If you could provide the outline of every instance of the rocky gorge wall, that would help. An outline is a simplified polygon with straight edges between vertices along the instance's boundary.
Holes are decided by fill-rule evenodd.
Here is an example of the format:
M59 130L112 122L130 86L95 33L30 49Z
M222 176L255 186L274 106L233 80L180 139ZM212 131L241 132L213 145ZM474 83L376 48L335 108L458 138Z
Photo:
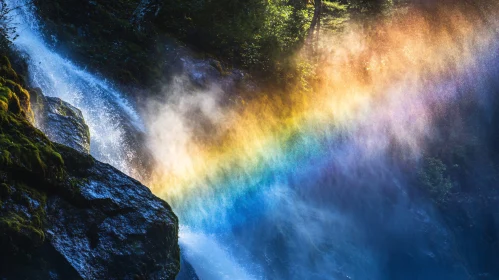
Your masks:
M34 94L37 90L27 89L23 80L12 68L8 59L4 56L1 60L0 83L0 242L2 248L0 255L0 278L5 279L174 279L179 270L180 262L178 242L178 220L168 204L153 195L146 187L107 164L101 163L85 153L88 137L88 129L78 114L78 110L57 100ZM79 151L53 142L32 124L34 120L31 108L30 93L38 99L44 99L45 111L42 115L47 116L53 130L56 125L62 125L59 131L83 137L58 138L58 142L76 147Z

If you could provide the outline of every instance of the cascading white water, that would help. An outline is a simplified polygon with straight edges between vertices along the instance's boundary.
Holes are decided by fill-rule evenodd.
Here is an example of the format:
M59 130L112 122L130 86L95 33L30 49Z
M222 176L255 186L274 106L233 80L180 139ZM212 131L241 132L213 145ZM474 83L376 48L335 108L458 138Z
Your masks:
M130 102L108 82L90 73L54 51L44 41L40 32L40 27L32 7L24 1L14 0L7 0L8 7L13 8L12 14L19 36L14 42L14 47L26 56L29 69L29 80L32 86L41 88L44 95L60 98L81 110L90 130L91 140L91 154L99 160L110 164L125 173L133 177L137 175L131 162L138 147L131 147L126 140L126 134L131 129L142 132L144 128L141 118ZM186 253L183 257L193 264L194 268L202 279L252 279L244 271L235 261L226 250L211 237L201 233L183 232L182 228L178 239L182 249ZM210 267L215 261L220 264L215 267Z
M202 280L236 279L396 279L413 271L420 279L427 279L431 276L441 275L440 279L460 279L463 270L448 239L449 234L431 208L411 201L403 186L406 178L395 166L387 163L386 150L380 152L381 156L370 161L362 160L365 147L388 143L386 135L379 133L386 129L385 123L400 127L412 122L404 122L383 120L388 115L379 113L379 126L366 123L362 130L343 143L326 137L325 151L307 161L306 154L298 154L296 158L284 158L298 162L296 166L276 164L258 173L251 174L253 181L244 181L249 185L253 184L254 190L249 188L244 194L237 192L231 196L230 191L240 189L228 180L214 196L196 197L186 202L187 210L181 217L196 217L191 224L182 227L179 235L183 256L191 265ZM108 163L133 176L131 160L135 150L127 144L126 135L131 123L138 130L145 129L134 107L110 84L84 70L55 52L43 41L36 19L29 5L13 11L19 30L19 37L15 42L15 47L27 55L31 83L41 88L46 95L58 97L81 109L91 131L91 153L98 159ZM154 112L158 131L165 133L157 138L166 146L165 139L176 138L183 130L165 126L171 104L161 104L162 114ZM386 111L398 116L408 109L401 105L408 100L406 91L403 98L388 100L394 103ZM313 147L315 137L309 142L303 140L303 151ZM7 0L11 8L25 2L15 0ZM178 126L183 116L171 117ZM185 110L185 114L191 114L201 107L196 105L194 110ZM185 89L182 85L179 94L184 97ZM428 273L421 272L420 267L425 267ZM419 99L411 103L414 109ZM394 87L397 92L407 89ZM179 155L178 150L168 154ZM242 180L234 180L238 185Z
M179 236L183 251L183 257L188 260L195 270L198 277L203 280L233 280L231 279L247 280L256 279L246 271L243 267L237 263L229 253L228 249L217 243L216 238L200 233L194 233L185 228L181 228Z
M40 33L38 22L33 12L33 8L24 1L14 0L7 0L8 7L13 8L12 14L19 36L14 42L14 46L22 53L26 54L29 68L29 79L33 87L39 87L46 96L58 97L81 110L89 127L91 136L91 154L99 160L110 164L127 174L134 175L134 171L131 162L135 152L127 143L125 135L127 131L123 123L130 123L136 130L142 130L143 125L139 116L129 103L113 86L76 65L50 49L48 45L44 42Z

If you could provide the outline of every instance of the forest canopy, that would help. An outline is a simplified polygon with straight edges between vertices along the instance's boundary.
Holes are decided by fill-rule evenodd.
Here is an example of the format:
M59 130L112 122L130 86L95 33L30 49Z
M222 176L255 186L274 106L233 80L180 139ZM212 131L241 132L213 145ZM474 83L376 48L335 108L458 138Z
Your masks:
M167 0L167 8L163 8L155 19L155 25L161 29L180 38L201 49L220 57L224 57L228 64L242 67L254 73L258 73L263 77L271 77L273 83L288 82L289 77L293 78L297 67L289 57L306 42L307 38L312 38L322 32L334 32L340 30L347 21L363 18L377 16L394 5L394 1L386 0L345 0L341 1L311 0L193 0L189 1Z

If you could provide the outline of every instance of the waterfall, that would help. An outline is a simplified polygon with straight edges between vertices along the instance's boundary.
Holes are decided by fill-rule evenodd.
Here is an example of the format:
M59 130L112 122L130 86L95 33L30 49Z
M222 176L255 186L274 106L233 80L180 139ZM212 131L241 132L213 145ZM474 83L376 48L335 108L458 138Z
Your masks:
M8 0L7 3L10 8L14 8L12 14L19 36L14 42L14 46L17 50L26 55L29 68L29 80L32 86L41 88L44 95L60 98L81 110L90 130L91 138L91 154L100 161L110 164L129 175L134 175L134 169L131 163L135 153L133 148L127 143L126 134L133 130L139 131L143 130L142 121L131 104L111 84L100 78L93 75L52 50L44 41L40 32L40 27L32 6L26 4L27 2L15 0Z
M137 149L126 140L129 133L146 133L158 166L156 186L149 184L155 193L170 203L180 219L179 241L184 259L188 261L202 280L237 279L468 279L466 263L458 252L451 233L433 206L410 191L414 176L407 176L408 168L390 157L400 148L400 157L414 165L418 164L425 143L433 134L438 113L453 111L462 94L481 82L486 89L486 74L498 69L485 69L479 58L497 60L490 54L498 45L488 44L492 35L482 38L478 31L468 36L448 36L444 50L410 35L421 27L395 29L392 48L383 53L392 63L374 57L367 66L361 51L372 46L359 46L358 33L339 45L338 61L360 58L362 67L348 61L343 67L333 67L337 61L328 61L332 78L340 77L340 85L334 84L330 91L295 97L324 110L305 108L285 116L279 110L286 111L283 100L255 99L241 115L220 105L216 99L228 98L218 84L218 91L206 90L183 79L168 86L173 92L163 101L152 100L149 112L139 116L137 108L110 83L77 65L56 52L43 40L33 7L26 5L12 11L20 34L13 46L27 57L30 83L48 96L58 97L81 110L90 129L92 155L132 176L137 175L132 162ZM202 142L205 125L217 131L230 130L229 144L221 149L218 141ZM368 67L379 68L381 74L370 79ZM199 80L212 79L211 75L196 72L193 76ZM11 8L22 3L17 0L6 0ZM482 98L470 94L464 98L473 100ZM206 69L210 63L204 61L199 69ZM463 30L474 30L472 24ZM399 57L408 58L400 63Z
M213 236L208 236L202 233L194 233L185 228L181 228L179 236L179 241L183 250L182 254L190 263L193 267L199 279L206 280L233 280L231 279L247 280L256 279L251 275L246 270L234 260L232 256L228 253L229 249L219 244Z
M31 86L40 88L44 95L60 98L81 110L90 130L91 140L91 154L100 161L110 164L125 173L133 177L137 175L132 163L137 147L132 147L127 141L127 133L144 132L144 125L142 120L133 105L110 83L99 77L92 74L56 52L43 40L38 20L33 7L21 1L15 0L6 0L7 4L13 9L12 14L19 36L14 42L14 47L26 57L29 69L29 81ZM245 273L223 248L210 237L189 232L180 232L180 245L187 254L185 258L192 263L202 279L240 279ZM220 264L215 268L210 266L215 262ZM213 252L208 257L207 252ZM251 279L248 275L245 279Z

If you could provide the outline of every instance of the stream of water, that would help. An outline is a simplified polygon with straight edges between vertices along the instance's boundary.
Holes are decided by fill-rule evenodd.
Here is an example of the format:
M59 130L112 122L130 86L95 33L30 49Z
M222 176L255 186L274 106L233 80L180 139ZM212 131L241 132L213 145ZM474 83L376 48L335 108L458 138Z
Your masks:
M130 146L126 139L126 133L144 132L145 127L141 118L131 103L107 81L94 75L53 50L42 38L39 23L32 6L16 0L8 0L9 7L18 7L13 10L14 23L17 27L19 36L14 42L15 48L26 56L29 67L29 80L32 86L41 88L44 95L60 98L81 110L85 120L90 129L91 141L91 154L97 159L103 162L108 163L125 173L132 176L137 175L132 162L136 154L137 147ZM196 270L203 279L240 279L243 270L239 266L221 246L201 232L195 233L181 230L180 237L181 247L186 250L185 258L194 264L201 263ZM213 263L218 263L217 269L209 268ZM207 252L212 252L212 255L203 255Z
M385 65L382 58L363 68L388 69L367 86L356 75L331 70L331 77L348 78L349 88L358 92L373 91L380 95L356 94L336 84L330 89L316 95L308 101L319 109L300 108L278 128L264 126L277 118L268 103L255 103L256 111L234 112L217 104L226 94L218 87L192 90L193 86L182 76L168 85L168 99L152 102L150 114L142 113L107 81L93 74L54 51L42 38L39 25L31 6L23 6L13 12L20 36L14 43L15 47L27 57L31 85L41 88L45 95L58 97L80 109L90 129L92 156L132 176L136 174L132 163L138 149L127 142L127 133L146 133L145 145L150 147L158 164L156 175L164 171L165 176L155 176L153 192L170 202L180 219L181 229L179 235L183 258L191 264L199 278L203 280L236 279L469 279L467 265L456 251L451 234L429 201L412 198L408 187L413 179L392 157L393 142L405 152L401 157L413 164L419 163L425 141L434 136L434 119L453 108L452 104L462 97L462 88L479 84L481 95L465 97L482 100L488 88L478 77L486 77L493 67L485 62L498 60L489 50L497 47L488 31L475 34L460 34L462 40L445 40L446 50L414 39L405 29L394 30L393 48L383 54L385 58L399 63ZM192 128L200 119L221 130L231 131L232 140L222 152L210 144L196 145L202 136L199 128ZM357 43L339 45L338 59L356 55ZM9 6L19 5L20 1L8 0ZM333 90L345 94L331 96ZM405 41L415 48L401 46ZM405 54L407 59L392 59ZM399 74L411 65L406 75ZM451 70L442 70L442 64Z

